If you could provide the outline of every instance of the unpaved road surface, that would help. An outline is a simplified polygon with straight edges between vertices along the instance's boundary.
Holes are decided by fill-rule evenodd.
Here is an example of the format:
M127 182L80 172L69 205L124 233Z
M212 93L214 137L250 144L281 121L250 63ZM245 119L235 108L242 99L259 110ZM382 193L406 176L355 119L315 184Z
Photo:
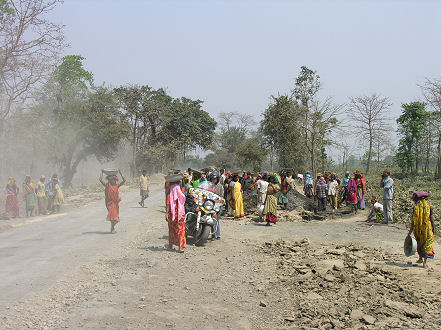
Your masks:
M39 329L79 328L100 329L175 329L372 328L441 328L441 287L439 258L429 262L429 270L407 263L417 258L404 258L401 245L407 232L400 226L375 226L368 230L360 225L361 215L353 218L305 222L281 222L271 228L246 220L222 220L222 239L210 242L204 247L188 246L184 255L166 249L168 229L164 217L164 196L159 184L154 188L145 208L138 207L138 191L124 191L120 208L121 222L116 235L108 234L109 223L105 221L106 212L103 200L60 215L29 220L0 234L0 308L1 328L10 329L34 328ZM434 251L440 251L437 243Z

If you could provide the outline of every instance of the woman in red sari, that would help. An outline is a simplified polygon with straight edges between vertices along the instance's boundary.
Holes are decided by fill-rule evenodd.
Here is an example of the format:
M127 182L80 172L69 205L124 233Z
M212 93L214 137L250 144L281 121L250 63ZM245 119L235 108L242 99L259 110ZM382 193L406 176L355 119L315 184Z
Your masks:
M17 187L15 178L9 178L8 182L5 188L6 199L5 214L6 219L16 218L19 217L19 204L17 196L19 192L19 188Z
M112 234L116 233L115 228L116 224L120 221L119 214L119 203L121 199L119 195L119 189L126 181L121 171L122 170L118 170L122 178L122 182L118 185L118 178L116 175L108 176L107 178L108 182L106 184L103 180L103 171L99 179L105 188L105 203L108 211L107 220L111 222L111 232Z
M178 252L183 253L186 246L185 221L185 202L186 198L184 194L185 188L181 188L180 183L171 183L169 192L167 196L166 217L166 221L168 222L169 234L169 241L168 248L172 249L174 245L178 246Z

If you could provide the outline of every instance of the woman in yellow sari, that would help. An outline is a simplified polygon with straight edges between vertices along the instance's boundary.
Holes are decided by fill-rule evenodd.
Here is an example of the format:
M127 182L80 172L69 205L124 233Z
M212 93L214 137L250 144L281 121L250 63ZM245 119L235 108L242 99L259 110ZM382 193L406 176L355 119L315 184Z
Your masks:
M408 234L409 235L413 232L414 235L417 242L417 249L419 256L417 263L423 263L423 267L426 267L427 258L434 258L433 244L434 238L434 225L432 215L432 208L427 198L429 197L429 193L425 192L417 192L413 194L412 199L415 203L413 213L411 227Z
M234 214L235 218L240 218L244 217L243 198L241 189L241 185L239 181L239 177L235 175L234 181L233 194L234 210Z

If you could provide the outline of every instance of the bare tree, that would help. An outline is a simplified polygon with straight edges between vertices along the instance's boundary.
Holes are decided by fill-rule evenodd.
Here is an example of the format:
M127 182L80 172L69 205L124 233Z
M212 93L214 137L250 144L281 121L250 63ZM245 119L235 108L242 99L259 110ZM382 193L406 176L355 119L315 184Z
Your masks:
M305 119L301 124L302 129L306 132L305 144L308 151L312 171L315 177L317 173L317 155L320 154L322 149L331 143L331 138L332 134L336 129L338 123L337 118L341 111L343 106L334 104L332 98L330 97L318 102L317 100L311 101L310 105L308 118Z
M0 26L0 123L11 113L15 105L24 103L52 71L53 67L58 60L60 51L66 46L64 41L63 26L54 23L47 19L47 14L53 10L63 0L10 0L6 2L6 7L0 8L2 19Z
M425 82L421 85L418 85L422 90L425 101L429 104L432 109L438 112L439 117L441 117L441 78L433 78L435 79L426 78ZM438 131L437 152L437 166L436 177L441 179L441 130ZM438 121L435 118L434 122Z
M368 141L368 156L365 173L368 174L370 166L374 144L374 139L378 132L385 129L388 120L386 116L386 112L392 105L389 98L374 94L367 96L351 97L346 111L350 119L354 120L355 126L353 127L355 135L359 136L363 139Z
M221 112L218 116L219 119L226 130L229 130L235 119L239 114L237 113L239 112Z

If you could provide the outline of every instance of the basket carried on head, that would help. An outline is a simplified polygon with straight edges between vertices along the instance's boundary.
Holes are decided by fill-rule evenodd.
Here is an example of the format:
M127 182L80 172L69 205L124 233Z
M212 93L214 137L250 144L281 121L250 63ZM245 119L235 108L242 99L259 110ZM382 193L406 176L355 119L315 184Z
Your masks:
M175 183L180 182L183 178L184 180L184 175L181 173L177 173L179 174L174 174L165 176L165 180L166 182Z
M119 172L119 170L117 169L102 169L102 172L107 176L116 176Z

